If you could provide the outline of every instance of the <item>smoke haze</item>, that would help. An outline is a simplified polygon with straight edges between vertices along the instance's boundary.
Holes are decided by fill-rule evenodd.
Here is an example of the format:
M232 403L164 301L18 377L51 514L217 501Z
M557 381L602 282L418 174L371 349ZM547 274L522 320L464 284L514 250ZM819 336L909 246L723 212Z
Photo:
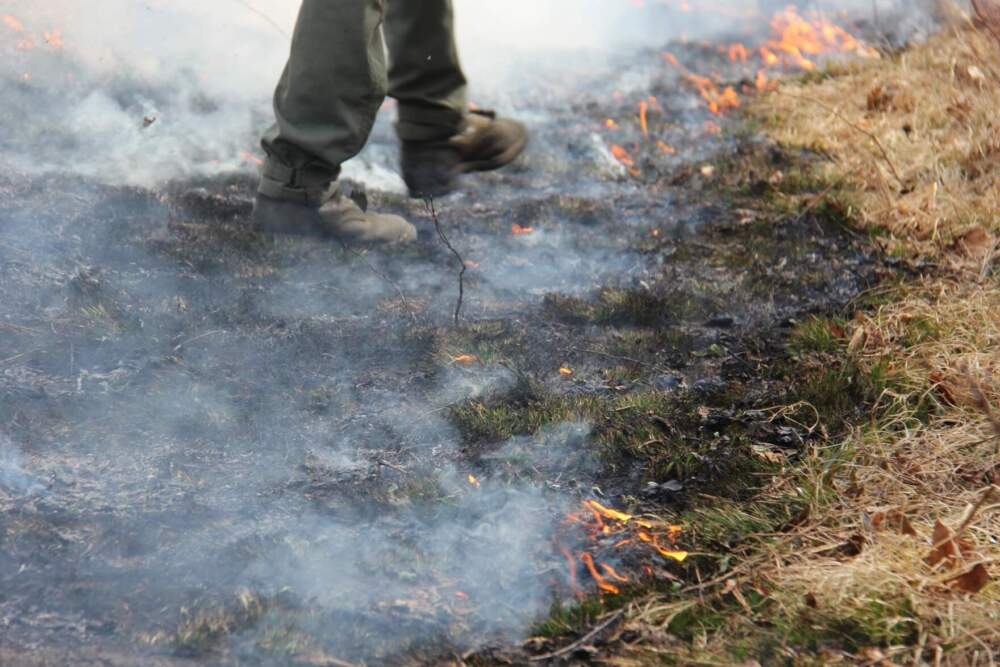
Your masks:
M276 599L287 589L315 615L288 608L297 625L359 660L391 656L451 631L450 639L473 646L485 635L516 638L551 601L552 582L567 566L552 544L553 526L590 488L596 457L591 425L571 420L471 452L447 410L473 397L520 396L525 379L481 349L482 361L465 367L452 358L473 342L445 329L455 302L454 258L430 242L394 256L352 256L331 244L250 239L234 227L248 215L257 137L270 120L269 97L284 61L297 3L289 0L96 0L0 0L0 13L24 23L23 32L0 23L0 324L0 409L0 509L19 508L18 517L0 512L0 610L18 618L54 612L113 624L80 632L82 638L170 628L169 612L218 601L241 586ZM444 220L466 257L480 265L469 277L465 317L515 340L562 335L555 323L536 317L548 294L586 296L605 286L641 289L673 259L648 251L651 228L677 234L715 212L681 205L676 192L632 182L598 130L607 113L633 113L631 99L615 102L614 91L649 93L655 81L682 156L664 159L698 161L713 148L709 140L678 142L707 119L703 106L664 67L657 51L672 40L766 31L754 2L711 2L712 12L682 11L679 2L630 0L456 0L459 33L476 103L515 111L536 129L536 141L520 164L458 196L460 214ZM390 114L383 113L368 149L346 172L385 194L395 211L424 216L423 241L432 230L422 210L400 198ZM567 351L559 338L517 351L545 371ZM233 640L250 654L286 620L282 615ZM50 640L44 628L15 628L36 645ZM401 292L422 308L419 322L404 315ZM850 2L811 3L870 12L871 2ZM538 226L532 235L513 236L511 223ZM560 392L585 390L559 376ZM587 391L618 391L598 380ZM700 276L699 285L715 285L715 272ZM787 3L760 2L766 13ZM470 467L485 478L470 484Z
M298 3L279 0L222 0L218 2L103 0L99 2L6 0L0 10L21 20L26 31L20 35L0 24L0 34L10 53L0 66L5 93L1 108L0 144L6 159L29 171L74 171L105 181L148 185L183 176L212 174L230 170L253 171L259 133L271 122L269 97L285 60ZM715 1L707 11L684 11L673 1L553 0L513 0L501 3L457 0L458 35L476 102L529 114L546 87L558 90L569 80L590 78L615 58L625 63L637 49L661 47L674 38L699 39L722 33L745 34L761 31L758 10L771 11L787 3ZM390 153L373 147L347 174L377 187L400 190ZM858 10L863 15L871 14L871 3L854 1L804 3L831 11ZM645 79L622 71L622 85L640 87ZM8 48L24 38L35 42L38 48L28 51ZM55 50L48 34L57 29L65 50ZM389 120L384 118L375 137L385 135ZM888 13L900 0L882 1ZM912 22L920 13L909 11Z

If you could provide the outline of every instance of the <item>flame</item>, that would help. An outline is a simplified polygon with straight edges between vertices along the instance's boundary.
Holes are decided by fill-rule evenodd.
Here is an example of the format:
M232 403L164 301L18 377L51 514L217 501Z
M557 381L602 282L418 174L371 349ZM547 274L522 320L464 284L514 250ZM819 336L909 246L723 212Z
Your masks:
M44 41L52 48L56 50L61 50L64 48L64 44L62 40L62 34L60 29L57 28L51 31L43 32Z
M748 62L751 56L750 51L741 43L734 43L729 46L727 50L728 56L731 61L736 62L744 63Z
M607 118L604 122L604 127L610 130L614 130L618 129L618 125L616 121L611 118Z
M16 32L20 33L25 31L24 25L20 21L14 17L9 15L4 15L2 19L5 25L6 25L12 30Z
M559 374L565 377L571 377L575 375L575 372L571 368L563 366L559 370Z
M616 581L620 583L628 583L629 579L619 574L610 564L602 563L601 567L607 577Z
M753 87L746 87L746 91L771 91L775 87L765 70L782 68L812 71L817 67L818 58L826 54L845 54L863 57L878 57L878 52L818 12L802 15L795 7L791 6L776 14L770 21L771 36L761 44L752 48L737 42L718 48L733 63L748 64L756 58L760 61ZM672 52L664 52L660 55L668 64L680 70L683 77L701 96L710 112L717 116L742 107L741 97L735 88L720 81L718 76L708 76L689 71Z
M742 106L742 101L739 95L732 86L726 86L722 88L714 81L707 77L689 73L683 78L692 84L705 101L710 112L716 115L721 115L731 110L736 109Z
M762 49L762 56L773 65L783 60L787 65L810 71L816 68L816 57L826 53L853 54L864 57L877 57L878 53L842 28L830 22L819 13L815 13L808 18L801 16L793 5L775 15L771 22L773 36Z
M681 563L687 559L688 553L674 548L677 539L683 531L683 527L632 515L606 506L593 498L582 502L579 510L566 516L563 526L576 526L584 530L589 546L580 550L576 556L560 543L559 548L565 558L569 569L568 580L575 595L581 595L579 576L584 568L600 593L613 594L621 593L618 585L630 582L629 576L610 563L599 560L597 555L629 548L645 549L674 562ZM653 575L653 569L643 569L644 575Z
M467 479L470 485L480 489L481 483L475 475L469 474Z
M527 226L521 226L520 224L514 223L511 227L512 234L517 235L526 235L531 234L535 231L533 227Z
M620 593L620 589L616 586L608 582L598 571L592 556L587 552L583 552L580 557L581 560L596 583L600 591L606 593L616 594Z
M457 363L463 365L469 365L477 362L480 360L478 356L469 354L463 354L459 355L450 357L452 362Z
M645 138L649 138L648 116L649 108L649 101L644 100L639 103L639 110L640 128Z
M634 167L635 163L628 151L619 144L612 144L610 148L612 154L616 160L626 167Z
M567 548L560 546L560 550L567 563L568 569L569 586L575 597L580 598L584 597L584 590L580 587L577 575L576 560Z

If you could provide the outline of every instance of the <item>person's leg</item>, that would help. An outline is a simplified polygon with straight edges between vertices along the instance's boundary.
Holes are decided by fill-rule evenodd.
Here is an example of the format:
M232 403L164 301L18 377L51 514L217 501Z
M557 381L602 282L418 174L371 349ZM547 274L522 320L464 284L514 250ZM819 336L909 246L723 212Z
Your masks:
M454 20L451 0L386 0L385 36L389 53L388 92L399 104L398 134L402 140L423 141L450 137L459 129L467 111L466 79L460 64L454 33Z
M304 0L294 34L290 56L274 97L275 124L261 141L268 157L263 168L251 222L260 232L330 237L352 243L404 243L416 239L416 229L399 216L377 214L340 192L335 183L342 163L358 154L366 143L388 87L382 26L385 0Z
M401 160L403 177L413 197L442 196L456 189L458 175L465 172L497 169L513 161L523 150L528 138L527 130L517 122L497 118L491 113L469 112L466 97L466 79L459 62L454 32L454 21L451 0L387 0L385 32L389 55L389 95L399 102L398 134L402 142Z
M387 89L385 50L381 29L384 11L384 0L304 0L294 32L290 56L274 97L275 124L265 135L262 144L268 155L259 192L273 198L314 203L319 201L329 184L337 178L342 163L358 154L366 143Z

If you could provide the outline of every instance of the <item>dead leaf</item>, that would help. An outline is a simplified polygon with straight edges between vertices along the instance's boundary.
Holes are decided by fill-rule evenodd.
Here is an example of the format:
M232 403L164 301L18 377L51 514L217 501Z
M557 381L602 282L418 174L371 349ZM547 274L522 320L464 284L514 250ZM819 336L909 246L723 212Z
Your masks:
M942 373L937 371L932 371L928 376L928 380L932 383L934 391L947 403L954 406L959 406L959 392L957 384L954 380L947 377Z
M975 227L956 238L952 248L964 256L978 260L986 259L996 248L997 243L995 237L989 232L981 227Z
M781 452L773 450L767 447L755 445L751 447L753 454L760 459L769 463L780 465L784 464L786 459L785 455Z
M990 583L991 579L990 575L984 564L979 563L970 570L946 582L953 588L964 593L974 594L978 593Z
M819 606L818 600L814 593L810 592L805 595L804 600L806 606L813 609L817 609Z
M972 554L972 547L969 542L956 536L950 527L938 520L935 526L932 538L932 550L925 560L930 567L935 567L944 562L951 568L957 567L965 557Z
M860 649L857 656L869 662L877 663L886 659L885 653L879 647L868 647Z
M891 530L900 534L914 537L918 537L918 533L912 525L907 517L899 509L892 509L892 510L876 512L872 517L872 526L876 531L885 530Z

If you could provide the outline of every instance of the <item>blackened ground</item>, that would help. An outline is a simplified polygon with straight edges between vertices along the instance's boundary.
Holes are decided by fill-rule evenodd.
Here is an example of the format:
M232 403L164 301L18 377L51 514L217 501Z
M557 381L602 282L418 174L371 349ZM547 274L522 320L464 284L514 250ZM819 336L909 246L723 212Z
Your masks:
M565 109L543 108L534 122L538 142L517 167L473 181L460 196L435 203L443 229L469 265L462 323L450 322L458 288L456 259L439 243L424 205L387 192L368 192L372 206L407 214L422 228L418 244L403 251L351 253L330 242L268 239L246 230L254 183L247 174L170 184L158 190L110 187L72 176L0 175L0 663L8 664L185 664L319 664L400 662L416 656L519 640L552 600L566 595L565 562L551 540L556 525L581 499L597 495L609 505L670 511L697 489L739 498L760 466L749 449L760 441L794 451L807 436L752 409L781 393L780 383L760 376L761 364L781 354L783 329L790 321L841 307L872 283L875 264L823 211L770 220L752 201L816 186L794 172L799 161L745 137L715 137L695 99L667 79L651 83L665 110L654 115L651 130L681 150L670 157L639 133L631 101L602 91ZM607 153L611 140L632 152L638 171L630 174ZM601 134L606 117L621 118L619 136ZM392 153L384 132L375 147Z

